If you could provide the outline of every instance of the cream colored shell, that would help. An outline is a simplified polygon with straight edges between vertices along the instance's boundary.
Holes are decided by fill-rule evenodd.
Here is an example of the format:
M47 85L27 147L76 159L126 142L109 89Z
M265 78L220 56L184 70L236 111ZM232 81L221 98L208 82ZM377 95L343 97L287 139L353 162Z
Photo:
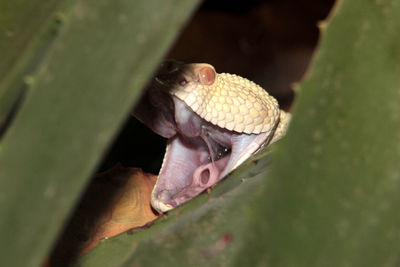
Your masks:
M240 133L255 134L272 130L280 116L280 111L277 101L258 85L251 81L242 77L232 74L222 73L216 75L216 81L210 86L204 85L198 82L194 82L171 93L186 103L194 112L207 121L222 128Z

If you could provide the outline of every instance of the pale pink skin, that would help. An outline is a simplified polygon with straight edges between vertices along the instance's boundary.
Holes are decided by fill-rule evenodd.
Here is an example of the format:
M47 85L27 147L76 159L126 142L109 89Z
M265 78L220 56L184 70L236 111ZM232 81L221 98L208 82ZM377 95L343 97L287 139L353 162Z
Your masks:
M182 101L168 93L171 87L184 85L182 71L167 65L168 70L163 69L145 93L133 113L134 115L156 133L168 139L167 149L162 167L159 174L158 179L152 194L152 205L157 211L164 212L181 204L191 199L217 183L230 172L258 150L264 144L269 142L272 136L271 132L256 134L244 134L223 129L204 120L196 114Z

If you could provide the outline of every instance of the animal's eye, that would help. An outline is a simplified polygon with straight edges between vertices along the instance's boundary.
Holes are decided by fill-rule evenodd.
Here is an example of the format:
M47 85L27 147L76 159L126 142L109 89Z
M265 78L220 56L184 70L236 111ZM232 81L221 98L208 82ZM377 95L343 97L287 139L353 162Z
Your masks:
M187 84L188 82L185 78L181 78L183 79L179 80L178 84L179 82L179 85L183 86Z
M207 66L200 69L198 74L199 78L199 80L202 84L207 85L211 85L215 82L216 74L213 68Z

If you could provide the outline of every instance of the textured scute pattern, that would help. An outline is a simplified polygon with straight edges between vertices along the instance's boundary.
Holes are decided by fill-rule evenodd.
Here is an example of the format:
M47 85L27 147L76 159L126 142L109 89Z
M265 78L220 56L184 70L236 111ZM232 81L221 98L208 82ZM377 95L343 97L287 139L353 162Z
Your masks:
M213 84L208 86L197 83L192 83L188 86L181 88L171 93L186 103L194 112L207 121L222 128L240 133L253 134L270 131L274 127L280 116L280 111L277 101L258 85L242 77L232 74L222 73L217 75L216 80Z
M291 118L291 114L282 110L280 112L280 120L278 125L274 133L273 138L270 143L271 144L279 140L286 134L287 128L290 122Z

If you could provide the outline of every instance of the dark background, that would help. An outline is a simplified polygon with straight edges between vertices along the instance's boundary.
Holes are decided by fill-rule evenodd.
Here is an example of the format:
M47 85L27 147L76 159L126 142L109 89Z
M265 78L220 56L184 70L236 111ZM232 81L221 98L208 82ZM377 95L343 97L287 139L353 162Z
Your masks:
M311 59L319 38L318 22L324 20L332 7L334 1L330 0L321 1L305 0L292 1L286 0L256 0L240 1L210 0L203 3L186 26L165 59L174 59L188 63L208 63L213 65L218 72L234 73L247 78L259 84L278 100L283 109L289 110L294 99L293 84L299 82L305 73ZM165 149L166 141L149 130L134 118L130 117L114 141L103 161L99 166L98 172L104 171L110 168L118 162L127 167L141 167L144 171L157 174L161 164Z

